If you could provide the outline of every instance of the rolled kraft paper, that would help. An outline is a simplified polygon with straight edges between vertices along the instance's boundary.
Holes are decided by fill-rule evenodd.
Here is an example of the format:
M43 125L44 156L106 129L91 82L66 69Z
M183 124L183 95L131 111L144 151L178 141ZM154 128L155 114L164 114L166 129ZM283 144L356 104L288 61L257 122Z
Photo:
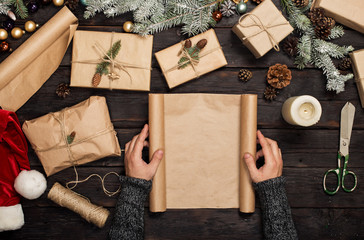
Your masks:
M85 198L76 193L71 190L64 187L56 182L50 190L48 194L48 198L59 205L77 213L83 218L89 222L94 224L100 228L104 226L109 215L110 214L108 210L100 206L95 205L91 203Z
M248 169L244 160L244 154L247 153L251 154L255 160L256 148L256 143L257 121L257 95L250 95L241 95L241 130L240 165L239 188L239 208L240 212L247 213L251 213L255 211L255 197L254 190L252 184L250 175ZM249 121L246 120L249 116Z
M45 82L54 72L58 67L61 62L77 27L77 18L65 6L42 27L20 46L8 57L0 64L0 106L4 109L12 111L18 110Z
M160 149L164 150L164 111L164 94L150 94L149 97L149 136L150 143L149 154L150 161L153 155L156 150ZM165 154L158 168L154 178L152 186L152 190L150 194L150 212L165 212L167 207L166 192Z
M318 100L311 96L307 95L298 96L287 99L283 105L282 110L282 115L285 121L292 125L305 126L305 127L314 125L318 122L321 116L322 110L321 106Z

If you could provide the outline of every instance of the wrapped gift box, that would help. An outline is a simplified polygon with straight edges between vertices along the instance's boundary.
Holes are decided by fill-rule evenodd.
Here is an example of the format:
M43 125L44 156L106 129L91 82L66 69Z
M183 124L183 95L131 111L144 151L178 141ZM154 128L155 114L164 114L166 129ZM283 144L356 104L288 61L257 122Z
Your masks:
M256 58L260 58L273 48L278 51L279 49L278 43L281 41L293 31L293 27L289 23L284 17L271 0L265 0L250 12L242 16L232 30L242 41L245 46L251 51Z
M201 50L199 54L199 63L187 64L185 68L180 68L179 61L181 58L185 42L181 42L156 53L155 54L156 58L165 77L168 84L169 88L173 88L177 86L221 67L227 65L227 62L224 55L217 37L214 30L211 29L203 33L195 36L189 39L193 46L198 42L203 39L207 39L207 44Z
M95 74L97 65L104 60L110 60L105 56L113 44L120 40L121 42L121 47L119 52L114 59L114 68L113 75L117 77L110 77L106 74L101 76L100 84L96 87L103 88L129 90L150 91L151 67L151 63L153 40L153 36L142 37L135 34L107 32L85 31L76 31L74 38L73 45L72 59L71 80L70 86L77 87L94 87L92 81ZM113 63L110 63L108 69L111 74L110 67Z
M336 22L340 23L359 32L364 33L364 14L363 16L364 8L364 1L360 0L347 0L343 1L339 0L317 0L312 4L312 8L321 8L325 10L325 14L326 16L334 18Z
M362 50L353 51L355 52L350 53L350 58L351 56L353 69L355 75L355 79L357 86L358 91L360 98L362 107L364 108L364 49L360 49Z
M31 144L42 164L47 175L47 177L68 167L79 165L109 156L121 156L121 150L112 124L110 118L105 97L93 96L88 99L78 104L55 113L51 113L29 121L25 121L22 128L26 136Z

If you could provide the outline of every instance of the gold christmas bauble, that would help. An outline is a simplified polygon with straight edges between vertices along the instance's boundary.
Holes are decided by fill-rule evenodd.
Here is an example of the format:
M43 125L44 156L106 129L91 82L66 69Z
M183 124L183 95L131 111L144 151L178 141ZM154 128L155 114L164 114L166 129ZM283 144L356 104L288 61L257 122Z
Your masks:
M4 29L0 29L0 40L6 40L8 36L8 32Z
M23 31L22 29L18 27L14 27L11 32L11 36L15 39L18 39L22 37L24 33L24 29Z
M38 24L37 24L33 21L27 21L25 24L25 30L28 32L34 32L38 26Z
M63 6L64 2L64 0L53 0L53 4L58 7Z
M123 30L126 32L131 32L133 28L133 23L130 21L126 21L123 25Z

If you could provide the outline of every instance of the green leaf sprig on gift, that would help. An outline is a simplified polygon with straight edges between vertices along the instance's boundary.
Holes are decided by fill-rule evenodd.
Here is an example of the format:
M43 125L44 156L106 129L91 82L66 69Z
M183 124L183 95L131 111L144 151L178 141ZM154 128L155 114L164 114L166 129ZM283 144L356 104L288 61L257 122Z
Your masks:
M110 62L106 61L101 61L96 67L96 71L92 79L92 86L95 87L96 87L100 84L102 75L106 75L109 74L109 68ZM121 40L115 42L108 51L106 56L103 57L103 60L109 60L109 58L114 59L115 59L119 52L120 52L121 46Z
M207 39L203 39L199 40L193 47L191 40L187 39L184 44L183 49L180 51L179 55L183 54L182 55L178 62L178 69L182 69L186 67L190 64L194 64L194 65L198 64L200 57L199 55L201 50L205 47L207 43Z

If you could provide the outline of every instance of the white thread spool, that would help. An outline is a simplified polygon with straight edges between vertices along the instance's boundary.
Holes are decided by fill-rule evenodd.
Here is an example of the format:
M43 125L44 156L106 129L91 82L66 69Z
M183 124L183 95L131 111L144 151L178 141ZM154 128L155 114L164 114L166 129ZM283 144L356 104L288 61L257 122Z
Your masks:
M322 109L320 104L318 100L312 96L306 95L291 97L285 101L282 107L282 115L285 121L292 125L305 126L303 127L311 126L317 123L320 119L322 113Z

